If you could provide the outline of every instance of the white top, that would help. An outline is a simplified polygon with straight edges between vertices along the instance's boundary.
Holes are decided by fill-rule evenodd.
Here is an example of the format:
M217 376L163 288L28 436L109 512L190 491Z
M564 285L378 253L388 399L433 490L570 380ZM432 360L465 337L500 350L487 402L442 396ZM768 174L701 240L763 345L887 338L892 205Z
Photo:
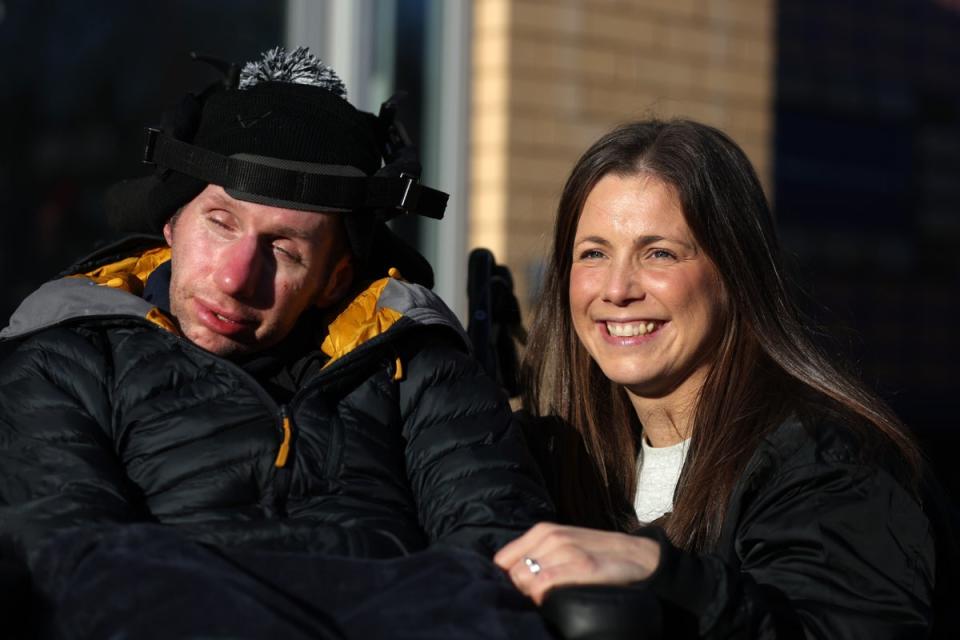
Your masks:
M642 523L650 523L673 509L673 496L687 454L689 438L674 445L663 447L652 447L645 438L641 438L642 444L642 451L637 463L638 471L637 489L634 504L638 520Z

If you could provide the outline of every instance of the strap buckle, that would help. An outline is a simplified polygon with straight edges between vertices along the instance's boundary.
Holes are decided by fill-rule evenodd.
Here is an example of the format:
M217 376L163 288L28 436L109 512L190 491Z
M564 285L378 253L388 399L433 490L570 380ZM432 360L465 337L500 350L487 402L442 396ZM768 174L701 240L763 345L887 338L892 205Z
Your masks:
M400 201L395 207L404 213L408 213L416 210L422 190L419 180L415 175L403 172L399 177L406 180Z

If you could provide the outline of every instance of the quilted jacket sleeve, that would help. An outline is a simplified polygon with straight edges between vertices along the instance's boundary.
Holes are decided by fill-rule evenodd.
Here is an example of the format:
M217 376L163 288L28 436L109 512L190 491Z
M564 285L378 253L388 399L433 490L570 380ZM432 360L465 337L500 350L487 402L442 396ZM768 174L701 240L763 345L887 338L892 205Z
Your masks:
M45 542L59 531L79 525L90 526L148 519L137 492L125 475L115 455L111 437L110 366L104 355L110 350L97 348L98 335L65 329L56 329L43 332L20 345L0 366L0 553L6 561L30 566Z
M504 394L468 354L441 341L435 340L414 351L407 364L406 379L401 385L401 410L404 436L407 441L406 463L422 526L433 543L473 549L489 555L537 522L555 518L553 507Z

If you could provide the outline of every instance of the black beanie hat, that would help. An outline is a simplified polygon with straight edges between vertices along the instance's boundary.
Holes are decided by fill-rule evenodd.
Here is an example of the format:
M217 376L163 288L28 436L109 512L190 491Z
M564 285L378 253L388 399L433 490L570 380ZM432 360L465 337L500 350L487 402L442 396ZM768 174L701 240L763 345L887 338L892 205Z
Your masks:
M280 167L319 167L326 173L358 176L399 175L399 169L381 166L385 123L371 114L357 110L342 97L342 84L326 87L283 81L262 80L246 88L232 88L235 77L228 80L210 87L198 95L188 94L176 108L164 114L161 130L166 136L226 157L253 157ZM209 182L162 166L151 176L117 183L107 192L106 206L109 222L119 230L137 232L159 232L170 216L200 193ZM361 278L383 277L390 266L397 267L404 278L432 287L434 274L428 262L388 228L376 210L351 210L343 217ZM254 193L226 189L238 199L309 210L336 211L345 209L263 198ZM403 163L404 172L419 174L419 162ZM266 55L286 55L277 48ZM306 53L301 49L290 55Z

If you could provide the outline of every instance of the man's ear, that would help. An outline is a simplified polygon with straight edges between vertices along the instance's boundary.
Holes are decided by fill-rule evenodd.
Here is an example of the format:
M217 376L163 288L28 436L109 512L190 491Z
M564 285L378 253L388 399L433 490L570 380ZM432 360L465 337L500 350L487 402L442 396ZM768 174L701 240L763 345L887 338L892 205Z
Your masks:
M346 252L339 259L332 269L330 275L325 284L318 293L313 305L323 308L333 305L342 299L353 284L354 274L353 258L350 252Z
M180 207L176 211L167 221L164 225L162 231L167 244L172 248L173 241L172 243L174 228L180 216L183 211L184 207Z

